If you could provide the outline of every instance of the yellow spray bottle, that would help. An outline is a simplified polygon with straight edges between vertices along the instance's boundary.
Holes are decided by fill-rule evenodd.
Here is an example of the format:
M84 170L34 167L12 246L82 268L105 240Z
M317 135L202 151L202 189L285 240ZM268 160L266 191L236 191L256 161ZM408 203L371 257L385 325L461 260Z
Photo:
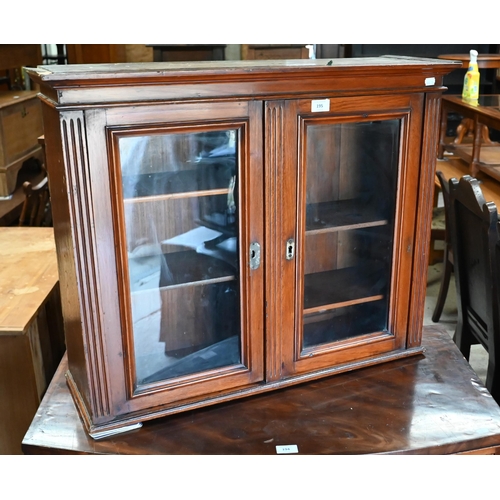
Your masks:
M467 102L473 104L477 104L479 96L479 86L480 76L478 68L477 60L478 52L475 50L470 50L470 60L468 69L464 79L462 98Z

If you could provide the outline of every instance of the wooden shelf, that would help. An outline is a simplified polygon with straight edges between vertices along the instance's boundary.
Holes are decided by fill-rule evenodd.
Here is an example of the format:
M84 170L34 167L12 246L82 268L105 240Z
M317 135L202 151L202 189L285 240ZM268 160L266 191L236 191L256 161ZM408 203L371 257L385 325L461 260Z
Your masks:
M220 195L228 195L231 178L234 176L234 157L223 158L200 160L196 168L182 170L158 172L131 176L123 176L123 195L125 203L155 202L168 199Z
M304 314L313 314L358 304L380 300L385 297L387 285L384 276L385 271L382 266L371 263L365 265L322 272L305 275L304 292Z
M342 200L340 201L326 202L314 204L308 204L306 210L306 234L313 234L344 230L380 226L388 224L388 220L379 213L374 211L372 206L360 200Z
M127 204L144 203L153 203L161 201L176 199L194 198L198 197L211 196L227 195L229 193L229 189L220 189L197 191L192 191L158 195L146 196L130 198L125 198L123 202Z
M213 256L198 253L193 250L184 251L162 254L163 261L160 267L160 276L159 289L170 289L189 286L205 285L228 281L232 281L236 279L235 272L235 268L229 263L223 260L224 253L215 251L212 253L218 253L222 258L211 257ZM129 258L129 265L133 266L134 262L141 263L149 257Z

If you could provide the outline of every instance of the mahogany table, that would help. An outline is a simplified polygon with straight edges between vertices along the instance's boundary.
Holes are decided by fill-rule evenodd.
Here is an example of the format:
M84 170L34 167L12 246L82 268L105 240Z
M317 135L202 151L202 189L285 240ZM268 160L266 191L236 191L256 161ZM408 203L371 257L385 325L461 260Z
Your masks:
M471 104L464 101L461 96L453 95L443 95L442 100L441 131L437 158L442 159L445 151L452 152L467 161L471 165L469 174L475 177L479 170L500 181L500 144L494 142L489 145L481 144L483 126L485 126L500 130L500 95L481 95L477 105ZM472 144L461 144L446 142L447 115L452 111L456 112L473 121L474 125L474 138Z
M27 454L208 454L212 455L251 454L255 455L293 452L304 454L491 454L500 449L500 409L463 357L446 332L437 327L425 327L423 336L424 354L358 370L244 399L145 422L143 428L95 441L86 434L65 382L66 359L64 358L23 441L23 451Z

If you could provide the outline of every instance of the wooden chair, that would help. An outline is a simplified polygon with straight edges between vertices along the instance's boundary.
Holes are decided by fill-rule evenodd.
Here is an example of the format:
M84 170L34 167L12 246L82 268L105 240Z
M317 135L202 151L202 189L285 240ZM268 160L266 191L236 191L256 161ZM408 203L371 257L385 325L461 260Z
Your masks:
M52 226L52 220L49 189L48 178L45 176L37 185L33 186L31 182L27 181L23 183L23 190L25 195L25 199L19 221L19 226Z
M439 193L441 193L441 187L435 186L432 218L431 227L431 233L429 249L428 265L431 266L443 260L443 250L440 248L436 248L436 242L445 241L446 234L445 217L445 208L441 206L438 206Z
M444 240L443 265L440 287L435 308L432 317L432 322L438 322L441 316L448 292L451 275L453 271L453 251L449 227L450 223L450 212L449 186L444 175L441 171L437 171L436 174L439 180L443 196L445 221Z
M465 358L469 360L471 345L481 343L488 353L488 362L486 386L496 401L500 403L500 370L496 368L500 353L500 326L497 264L495 260L495 248L499 240L497 208L493 202L486 202L482 193L479 182L470 176L464 176L461 180L451 179L449 183L450 193L450 231L453 248L454 268L457 296L458 319L454 339Z

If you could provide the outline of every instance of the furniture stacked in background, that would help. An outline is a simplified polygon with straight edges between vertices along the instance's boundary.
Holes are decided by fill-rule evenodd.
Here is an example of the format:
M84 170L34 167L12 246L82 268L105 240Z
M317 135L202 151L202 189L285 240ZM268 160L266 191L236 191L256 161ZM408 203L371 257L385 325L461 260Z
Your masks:
M21 90L25 89L26 80L24 77L22 68L26 66L32 67L42 63L41 45L33 44L0 44L0 90Z
M65 351L56 254L52 228L40 228L0 227L0 320L0 454L20 454L22 440L34 416L47 387Z
M18 173L21 168L28 161L38 161L40 166L43 162L43 152L37 138L43 134L43 127L40 102L35 91L8 91L0 93L0 198L7 198L12 195L16 188Z
M198 61L223 60L225 59L225 52L226 44L162 44L158 45L147 45L153 48L153 61L158 62Z
M250 44L241 46L241 58L244 60L261 60L284 59L305 59L309 58L309 51L305 44Z
M66 55L68 64L85 64L108 63L117 63L126 61L126 49L124 44L66 44Z
M464 159L470 166L469 174L474 177L481 171L500 182L500 143L490 140L488 130L500 131L500 95L496 94L480 95L478 104L468 103L462 100L461 95L447 95L442 98L441 128L438 152L438 159L443 159L445 152L451 153ZM457 129L459 135L452 141L447 136L447 118L451 112L457 112L471 123L468 127L473 131L473 137L468 142L462 135L462 131ZM460 127L465 126L460 123Z
M4 91L0 91L0 226L16 224L21 212L25 197L22 184L27 181L37 185L44 177L41 167L43 161L43 151L37 139L43 134L43 127L41 113L41 106L35 90L28 90L12 89L9 83ZM0 45L0 70L11 74L15 69L18 74L23 66L35 66L41 63L41 45Z

